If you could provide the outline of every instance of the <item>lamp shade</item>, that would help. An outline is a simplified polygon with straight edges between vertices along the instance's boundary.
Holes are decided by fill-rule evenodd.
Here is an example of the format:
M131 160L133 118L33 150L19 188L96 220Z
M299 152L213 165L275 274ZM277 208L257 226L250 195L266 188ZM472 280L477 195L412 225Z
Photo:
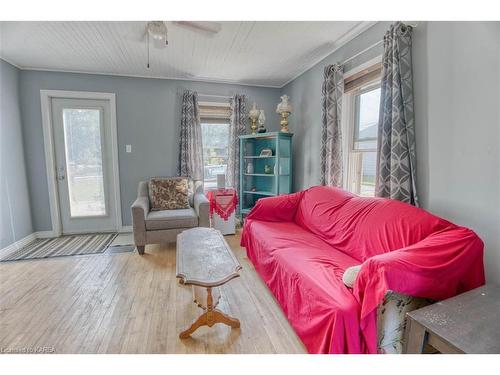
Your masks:
M292 107L290 103L289 102L289 96L285 95L284 95L280 97L282 101L277 105L276 112L281 114L282 113L288 113L292 112Z
M253 120L257 120L260 114L260 111L257 109L256 104L255 102L254 102L252 107L249 112L249 118Z

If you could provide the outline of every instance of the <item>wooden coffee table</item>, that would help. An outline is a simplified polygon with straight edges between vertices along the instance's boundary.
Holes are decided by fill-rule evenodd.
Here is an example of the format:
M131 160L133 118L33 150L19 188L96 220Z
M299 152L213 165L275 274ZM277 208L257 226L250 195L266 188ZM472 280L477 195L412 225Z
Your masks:
M194 303L204 310L203 314L187 329L179 334L180 339L188 338L196 329L202 326L212 327L215 323L222 323L235 328L241 327L238 319L229 316L216 308L220 297L217 287L218 287L239 276L239 271L242 267L237 260L220 232L214 229L200 227L184 231L177 236L176 264L177 274L181 284L192 285Z

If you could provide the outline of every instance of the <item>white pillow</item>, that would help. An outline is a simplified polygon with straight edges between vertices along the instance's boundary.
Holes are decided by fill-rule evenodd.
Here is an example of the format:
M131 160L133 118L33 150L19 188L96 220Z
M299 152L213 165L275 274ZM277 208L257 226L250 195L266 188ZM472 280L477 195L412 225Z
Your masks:
M344 273L342 278L345 285L350 288L353 288L356 278L359 272L362 265L361 264L359 265L353 266L346 269Z

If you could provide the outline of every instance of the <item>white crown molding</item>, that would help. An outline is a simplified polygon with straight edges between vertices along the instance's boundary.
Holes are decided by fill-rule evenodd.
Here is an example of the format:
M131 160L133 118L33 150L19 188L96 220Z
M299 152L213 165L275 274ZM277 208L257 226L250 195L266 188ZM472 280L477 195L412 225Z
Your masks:
M23 70L23 68L17 64L12 61L8 59L3 56L0 56L0 60L2 60L11 65L15 67L20 70Z
M322 57L317 59L316 61L307 68L303 70L285 83L280 88L284 87L298 78L309 70L313 67L318 64L330 55L351 41L362 33L378 23L378 21L362 21L357 25L347 32L340 38L335 42L332 50Z
M319 63L324 59L377 23L377 21L361 21L333 43L333 48L326 53L321 57L310 63L306 68L302 70L292 78L281 85L251 84L228 79L215 79L199 77L182 78L178 77L142 75L138 74L124 74L78 70L54 69L26 66L21 66L2 56L0 58L19 69L25 71L39 71L64 73L97 75L114 76L123 77L142 78L157 79L208 83L221 84L226 84L253 87L261 87L266 88L281 89Z
M244 83L232 80L202 78L192 77L194 78L186 78L163 76L152 76L132 74L122 74L102 72L83 71L75 70L54 69L31 67L19 66L13 65L24 71L39 71L43 72L66 73L78 74L99 75L121 77L137 78L158 79L165 80L186 81L207 83L236 85L240 86L257 87L280 89L284 86L253 84Z

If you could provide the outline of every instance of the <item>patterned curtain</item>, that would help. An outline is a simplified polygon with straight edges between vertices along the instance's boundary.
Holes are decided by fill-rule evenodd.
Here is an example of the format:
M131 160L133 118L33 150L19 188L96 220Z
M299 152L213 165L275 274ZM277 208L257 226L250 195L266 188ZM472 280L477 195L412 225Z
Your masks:
M323 116L321 148L321 184L342 187L342 179L343 171L341 123L342 97L344 90L344 84L343 67L337 64L327 66L324 71L324 81L322 89L322 94L323 98L322 102Z
M392 25L384 37L384 46L379 123L378 137L378 174L376 192L377 196L393 198L418 206L416 183L415 129L413 99L412 64L412 28L398 22Z
M194 180L198 180L203 181L203 163L202 140L202 136L197 97L197 93L187 90L183 93L181 127L180 142L179 165L179 172L180 176L185 176L190 177Z
M231 98L230 105L231 111L229 135L229 146L227 170L227 182L228 186L234 187L239 194L239 180L240 156L239 145L240 145L238 136L245 134L246 130L245 124L247 115L246 106L245 95L235 95Z

